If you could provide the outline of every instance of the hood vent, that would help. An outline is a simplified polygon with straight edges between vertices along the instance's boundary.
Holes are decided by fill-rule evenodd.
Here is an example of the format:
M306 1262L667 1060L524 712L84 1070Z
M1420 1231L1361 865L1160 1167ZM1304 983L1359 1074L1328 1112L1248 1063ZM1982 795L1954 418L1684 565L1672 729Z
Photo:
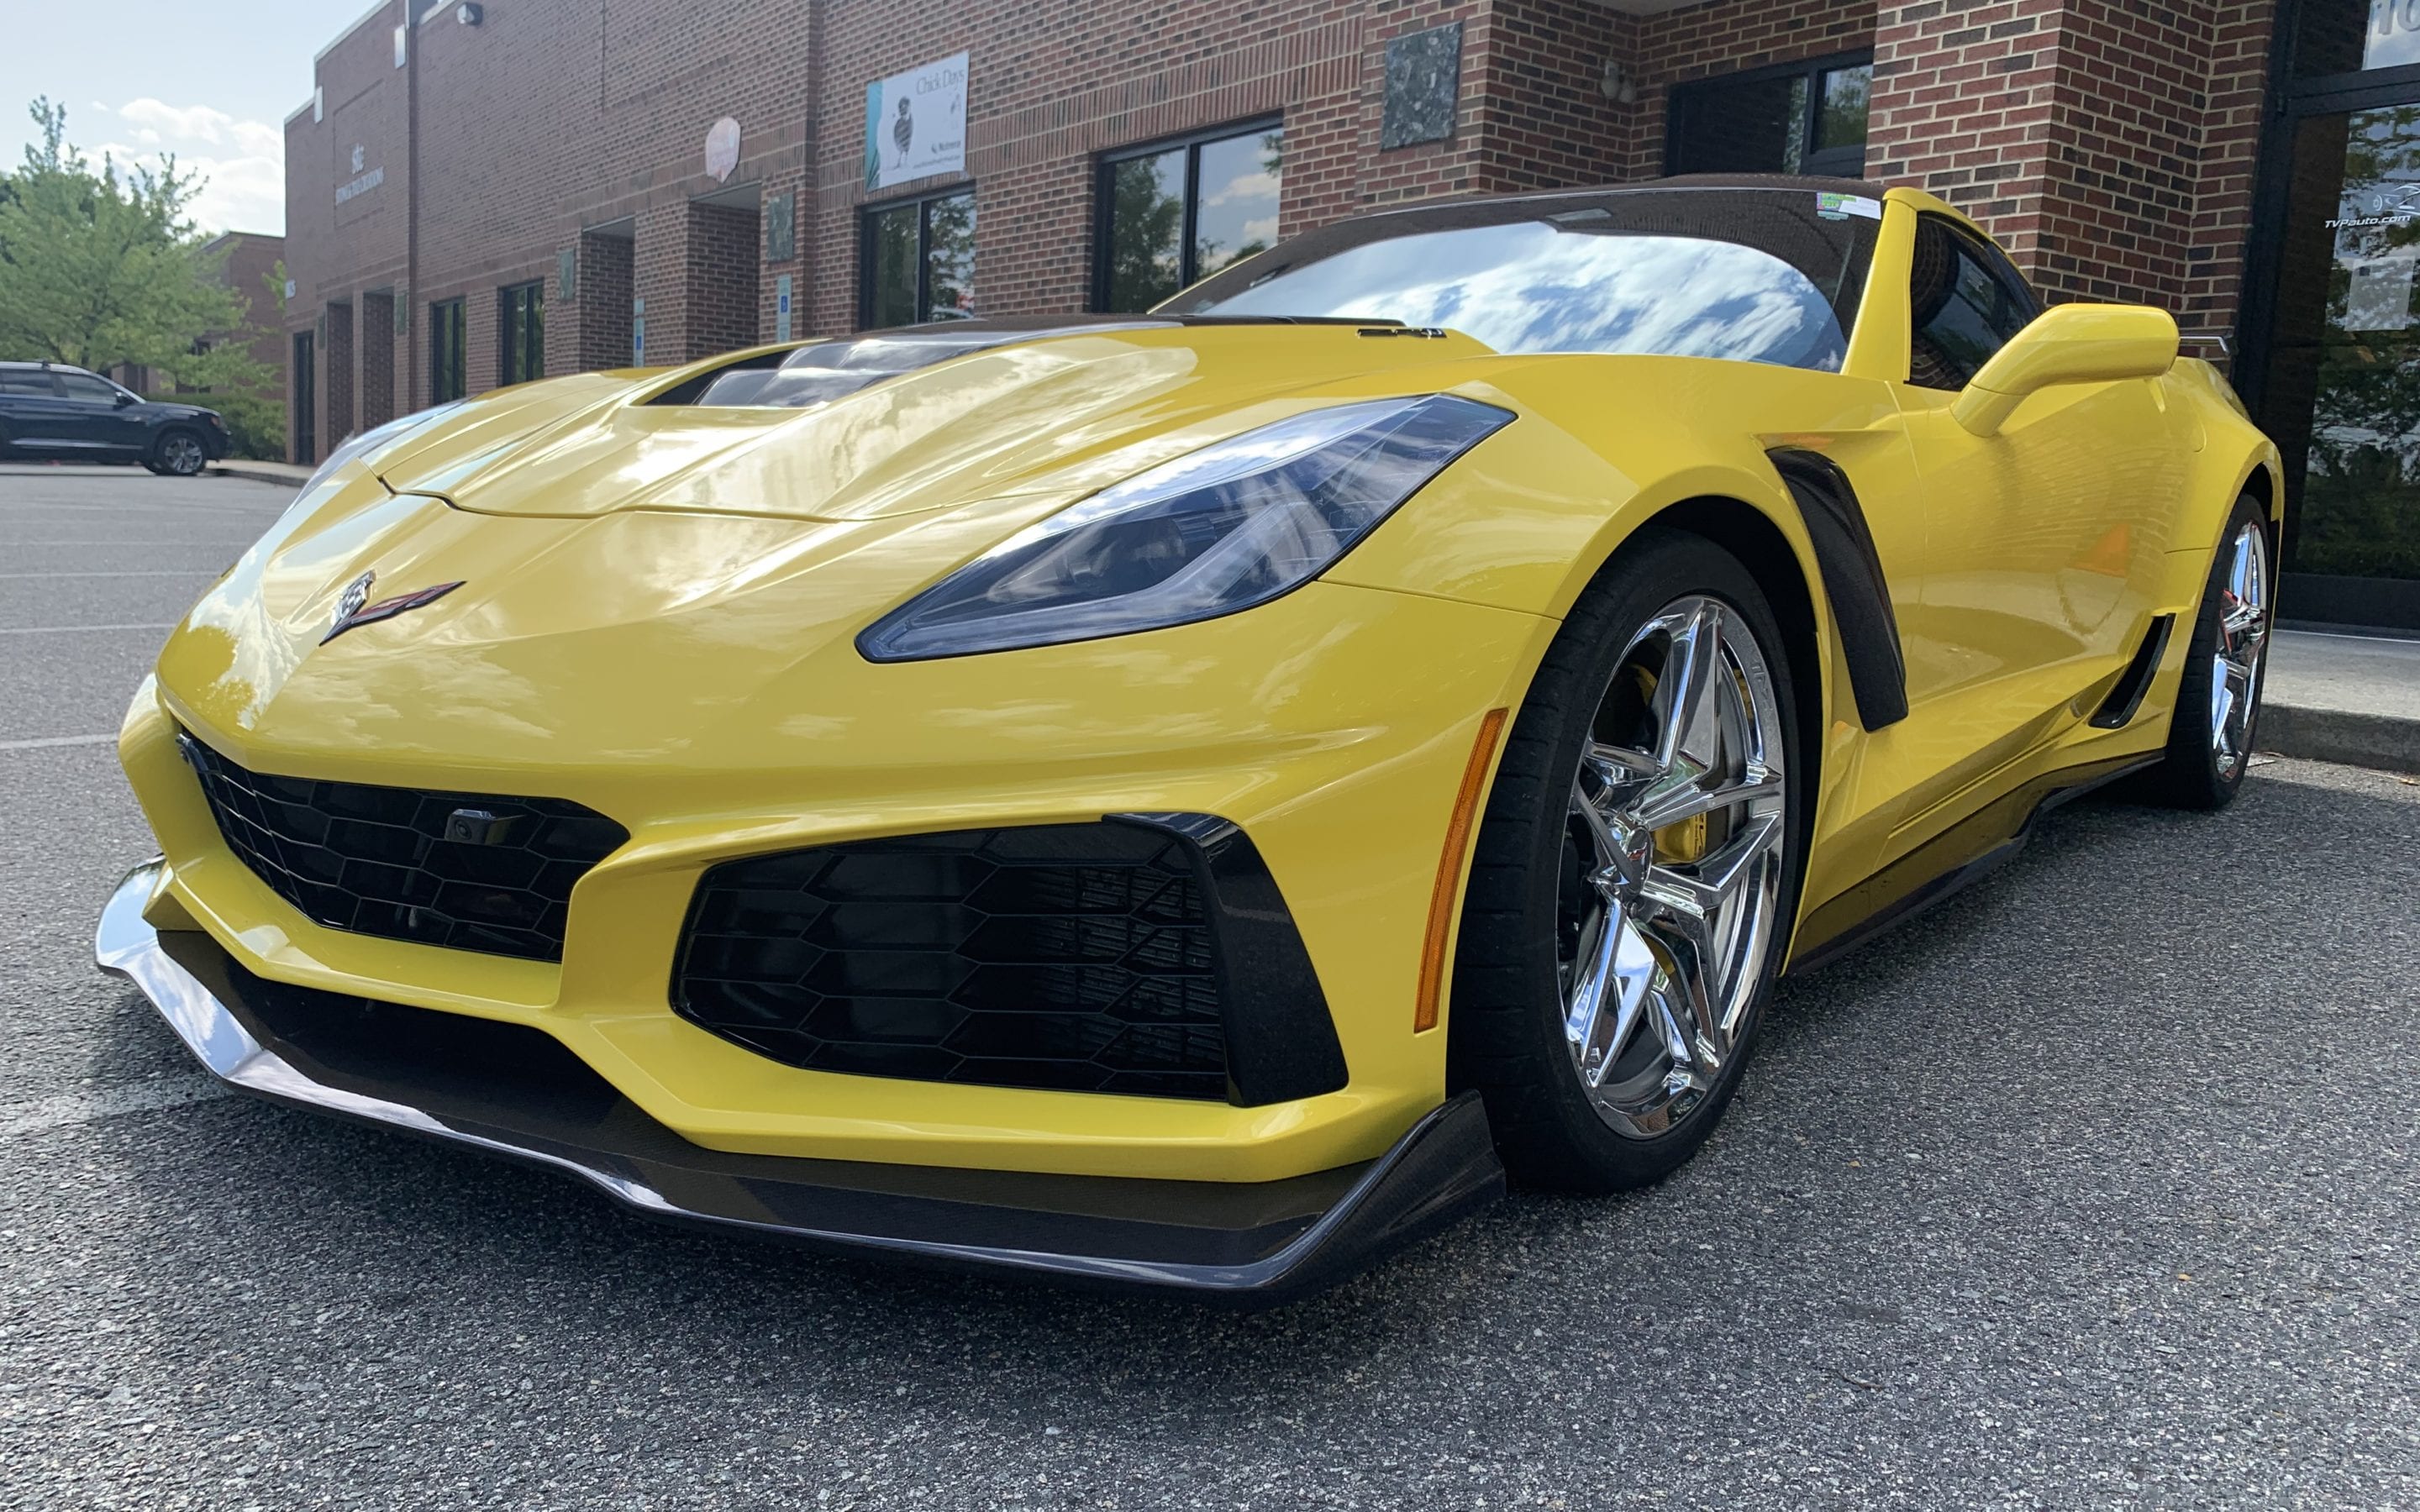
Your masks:
M889 378L1002 345L1056 336L1167 328L1178 321L1119 319L1107 321L965 321L899 329L810 344L788 352L761 353L686 381L648 402L654 405L738 408L804 409L845 396Z
M1361 334L1392 333L1400 320L1357 317L1098 316L1032 316L940 322L876 332L854 337L816 342L784 352L759 352L691 378L648 401L651 406L804 409L848 395L882 380L955 358L1018 342L1115 332L1226 325L1340 325L1361 328ZM1443 335L1440 331L1405 333Z

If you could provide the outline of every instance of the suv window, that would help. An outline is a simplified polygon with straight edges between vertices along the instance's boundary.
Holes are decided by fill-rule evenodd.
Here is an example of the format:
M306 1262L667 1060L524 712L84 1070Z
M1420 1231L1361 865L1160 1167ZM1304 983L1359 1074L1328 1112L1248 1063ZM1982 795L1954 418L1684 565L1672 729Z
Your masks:
M2040 305L2022 277L1997 250L1941 217L1927 215L1918 220L1911 293L1912 329L1910 381L1916 386L1951 391L1962 389L1998 349L2040 313Z
M50 397L55 396L48 371L20 369L16 370L0 370L0 394L8 394Z
M119 391L116 386L103 379L87 374L74 373L58 373L56 377L67 397L73 400L93 401L115 403Z

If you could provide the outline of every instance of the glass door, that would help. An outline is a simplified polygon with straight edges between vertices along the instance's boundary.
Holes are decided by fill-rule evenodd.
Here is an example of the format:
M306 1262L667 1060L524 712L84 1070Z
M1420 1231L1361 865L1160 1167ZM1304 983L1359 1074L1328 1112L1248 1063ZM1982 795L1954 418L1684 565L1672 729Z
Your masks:
M2420 627L2420 307L2415 307L2415 274L2420 274L2420 101L2304 118L2296 125L2294 191L2288 208L2265 409L2291 477L2301 481L2285 564L2291 577L2280 606L2288 616Z

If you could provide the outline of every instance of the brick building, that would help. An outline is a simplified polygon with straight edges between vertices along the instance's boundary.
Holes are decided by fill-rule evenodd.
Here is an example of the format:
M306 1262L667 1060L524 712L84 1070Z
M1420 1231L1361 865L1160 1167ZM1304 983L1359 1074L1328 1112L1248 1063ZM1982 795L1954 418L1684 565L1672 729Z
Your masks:
M1700 168L1851 174L1933 190L1991 226L2049 298L2143 301L2170 308L2200 353L2225 363L2287 452L2296 480L2288 613L2420 626L2420 365L2411 362L2412 290L2420 244L2420 0L1049 0L923 7L845 0L675 8L628 0L387 0L319 54L311 100L288 120L287 342L297 458L429 401L528 378L925 318L1139 307L1277 236L1404 198L1629 179Z

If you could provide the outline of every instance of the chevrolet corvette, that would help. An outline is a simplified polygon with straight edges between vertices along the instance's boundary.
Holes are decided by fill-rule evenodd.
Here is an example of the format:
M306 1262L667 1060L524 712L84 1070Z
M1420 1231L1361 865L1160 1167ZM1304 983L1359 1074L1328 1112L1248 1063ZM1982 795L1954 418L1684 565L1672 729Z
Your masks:
M1818 178L1698 178L1413 206L1331 224L1247 258L1145 315L964 320L540 381L419 413L352 439L175 628L124 720L119 753L162 854L128 874L98 924L99 964L132 980L209 1071L245 1092L556 1168L649 1215L862 1252L1199 1292L1277 1297L1328 1284L1520 1183L1606 1194L1659 1180L1701 1146L1739 1085L1776 976L1817 966L2006 859L2046 807L2121 778L2141 799L2215 810L2244 780L2259 699L2281 500L2278 454L2159 309L2041 301L1978 226L1926 193Z

